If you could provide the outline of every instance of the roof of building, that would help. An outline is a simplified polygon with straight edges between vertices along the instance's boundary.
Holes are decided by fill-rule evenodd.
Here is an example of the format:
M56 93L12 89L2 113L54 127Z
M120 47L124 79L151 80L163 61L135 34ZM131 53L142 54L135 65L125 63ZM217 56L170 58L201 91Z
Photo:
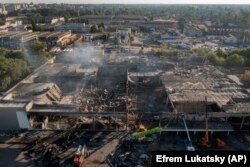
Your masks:
M222 106L227 104L231 99L230 97L219 93L215 93L210 91L200 90L187 90L185 91L178 91L174 93L169 95L170 100L173 102L205 102L206 99L207 101L207 103L215 103L219 106L222 107Z
M112 19L117 19L132 20L143 20L146 18L144 16L134 15L118 15L120 16L116 16Z
M38 37L41 38L59 38L69 34L70 34L72 33L68 31L66 32L43 32L38 34Z
M77 111L79 110L79 106L77 105L62 104L58 104L54 105L55 104L48 105L40 104L42 105L34 104L31 110L29 111L32 112L64 112Z
M229 123L225 122L211 122L211 120L208 124L208 131L233 131L233 129L231 125ZM197 120L194 124L194 122L190 122L186 121L189 131L198 131L205 132L206 130L206 129L205 125L203 121L201 122L197 122ZM185 132L186 130L184 124L180 124L179 122L177 123L169 123L167 127L163 127L163 130L161 131L181 131Z
M23 108L31 101L26 100L0 100L0 108Z
M158 22L171 23L177 23L178 21L177 20L169 19L168 20L162 19L154 19L156 20L152 20L152 22Z
M16 39L18 38L26 40L25 39L36 37L36 33L23 31L10 31L6 33L0 33L0 38Z
M223 106L223 110L228 113L236 113L240 112L245 113L250 113L250 102L246 103L239 103L227 105Z
M84 18L89 19L111 19L112 17L112 15L87 15L85 16L84 17Z
M206 96L208 101L209 102L213 102L217 103L220 107L226 104L234 98L249 98L250 96L248 93L237 84L228 78L221 72L213 66L190 66L186 68L182 67L177 68L173 71L167 72L162 75L162 81L166 89L169 94L169 98L174 102L195 101L204 101Z
M52 83L23 83L19 85L15 88L15 89L11 91L12 95L14 99L29 99L34 101L34 103L43 104L50 104L55 101L60 101L61 95L61 91L57 86L56 84Z

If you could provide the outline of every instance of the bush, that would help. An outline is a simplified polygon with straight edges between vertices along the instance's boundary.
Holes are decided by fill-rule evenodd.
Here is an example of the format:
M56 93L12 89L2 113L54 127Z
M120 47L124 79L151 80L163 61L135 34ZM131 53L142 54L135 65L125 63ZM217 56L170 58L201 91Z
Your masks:
M95 24L91 26L90 31L91 33L95 33L100 32L97 25L96 26Z
M240 66L244 65L245 61L243 57L238 54L234 53L236 54L230 55L226 58L226 63L225 61L226 65L227 66L232 66L237 67L235 66Z
M216 53L210 52L208 52L207 56L211 62L217 65L224 65L225 61L226 60L222 57L219 57Z
M250 70L246 70L244 74L243 75L242 80L243 78L243 81L250 83Z
M14 83L18 81L24 77L22 76L24 76L30 72L30 67L29 69L28 62L22 56L16 58L16 55L24 55L24 53L22 52L6 52L5 54L1 54L0 57L0 91L4 91Z
M42 42L37 40L35 41L34 41L32 45L34 50L37 51L41 51L47 48L47 44L44 42Z
M193 51L194 55L199 56L203 56L208 57L209 61L213 63L213 64L220 65L224 65L225 63L225 58L221 56L220 56L215 52L210 51L205 49L198 49Z

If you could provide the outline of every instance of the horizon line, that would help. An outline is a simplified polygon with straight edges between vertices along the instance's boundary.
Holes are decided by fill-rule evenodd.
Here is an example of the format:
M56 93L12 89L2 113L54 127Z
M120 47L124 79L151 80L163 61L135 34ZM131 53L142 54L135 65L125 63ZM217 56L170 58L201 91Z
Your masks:
M216 3L218 4L213 3L209 4L211 3L137 3L139 4L131 3L68 3L70 2L65 3L61 2L62 3L40 3L32 2L34 4L65 4L86 5L250 5L250 2L248 3L243 4L245 3L240 4L242 3L235 4L237 3ZM18 4L25 3L27 4L32 3L30 2L21 2L15 3L12 2L8 3L0 3L1 4Z

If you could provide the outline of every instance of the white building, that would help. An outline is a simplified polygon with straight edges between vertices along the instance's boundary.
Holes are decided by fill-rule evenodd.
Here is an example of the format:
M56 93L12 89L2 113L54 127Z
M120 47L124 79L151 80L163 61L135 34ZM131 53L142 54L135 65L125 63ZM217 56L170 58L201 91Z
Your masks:
M184 28L183 33L188 36L194 36L199 37L203 35L203 34L202 30L197 27L190 25L186 25Z
M126 44L130 42L130 40L131 28L125 28L121 29L117 29L116 32L116 39L118 43L119 44L123 44L121 43Z
M183 38L178 32L168 32L170 33L162 34L160 35L160 39L159 37L156 41L160 43L164 43L172 45L183 45L183 46L189 43L189 40L187 38Z
M4 6L2 7L0 7L0 14L7 15L7 11L6 11Z
M61 18L54 18L51 20L51 24L53 24L64 23L65 21L64 17L59 17Z
M116 36L126 36L130 34L131 34L131 28L125 28L121 29L117 29L116 32Z
M225 36L223 38L223 42L227 44L234 44L238 43L238 39L234 36L230 34L231 35Z

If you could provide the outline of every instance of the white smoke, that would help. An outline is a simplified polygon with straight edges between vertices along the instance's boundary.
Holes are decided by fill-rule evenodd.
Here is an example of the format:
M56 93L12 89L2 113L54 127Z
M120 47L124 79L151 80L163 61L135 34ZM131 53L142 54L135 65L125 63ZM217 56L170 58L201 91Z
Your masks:
M57 56L57 60L60 62L73 64L92 65L101 65L102 63L102 59L101 55L102 55L101 49L91 44L77 44L72 50L71 52L65 52L64 54L60 55Z

